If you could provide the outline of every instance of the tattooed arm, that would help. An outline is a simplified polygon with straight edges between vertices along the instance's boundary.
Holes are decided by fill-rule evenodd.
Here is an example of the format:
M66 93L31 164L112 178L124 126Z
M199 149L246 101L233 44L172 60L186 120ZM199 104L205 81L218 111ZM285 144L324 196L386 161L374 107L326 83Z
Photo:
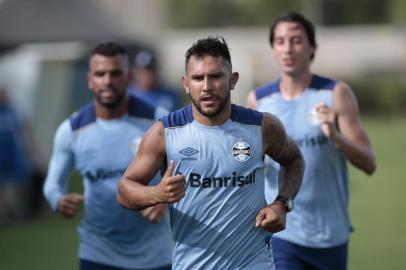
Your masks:
M149 181L153 178L166 158L166 152L163 123L159 121L150 128L143 138L138 152L134 159L120 180L118 188L118 202L124 207L138 210L162 203L170 203L179 201L185 195L184 178L182 175L173 175L175 164L171 161L159 184L155 186L148 186Z
M300 150L294 141L287 135L283 126L277 117L270 114L264 113L262 125L263 142L264 152L277 162L280 164L279 176L278 178L279 188L278 197L288 199L293 199L298 192L301 184L304 172L305 164ZM287 209L282 201L276 200L268 206L260 210L256 219L256 226L271 232L277 232L283 230L286 224L286 217Z
M281 196L285 198L294 198L299 190L302 180L304 172L305 164L300 150L294 141L287 135L283 126L279 119L273 115L265 113L263 119L263 140L264 152L274 160L280 164L279 177L278 175L279 191L278 196Z

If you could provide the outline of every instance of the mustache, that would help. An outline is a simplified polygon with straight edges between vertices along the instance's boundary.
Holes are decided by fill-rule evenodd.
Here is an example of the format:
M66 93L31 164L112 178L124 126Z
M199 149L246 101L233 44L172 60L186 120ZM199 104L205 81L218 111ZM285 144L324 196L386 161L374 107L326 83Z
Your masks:
M205 94L199 98L201 100L214 98L215 99L219 99L220 97L218 95L212 94Z
M120 90L118 88L112 85L107 85L103 90L117 92Z

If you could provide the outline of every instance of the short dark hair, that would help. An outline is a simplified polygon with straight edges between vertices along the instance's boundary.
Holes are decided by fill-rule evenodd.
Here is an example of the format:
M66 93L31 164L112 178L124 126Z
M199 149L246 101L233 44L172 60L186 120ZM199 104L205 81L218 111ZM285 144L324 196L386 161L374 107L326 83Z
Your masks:
M119 55L123 56L122 57L124 62L123 62L126 67L129 68L129 60L128 55L126 50L120 43L112 41L106 41L96 45L93 49L90 56L90 60L94 55L101 55L107 57L113 57Z
M200 39L197 41L186 51L185 56L186 57L185 62L185 69L189 61L192 56L199 57L199 58L208 55L215 57L221 57L229 63L231 72L231 58L228 46L226 40L222 37L213 37L209 36L208 38Z
M270 35L269 39L271 47L273 47L275 29L278 24L282 22L293 22L301 25L304 29L306 33L309 43L311 44L313 48L317 48L316 36L315 29L313 23L304 16L301 14L297 12L290 12L286 14L279 17L275 20L271 26L270 31ZM311 61L314 57L314 52L311 56Z
M127 56L127 53L125 49L122 45L117 42L111 41L108 41L97 44L92 51L91 55L93 56L93 55L97 54L110 57L113 56L120 55Z

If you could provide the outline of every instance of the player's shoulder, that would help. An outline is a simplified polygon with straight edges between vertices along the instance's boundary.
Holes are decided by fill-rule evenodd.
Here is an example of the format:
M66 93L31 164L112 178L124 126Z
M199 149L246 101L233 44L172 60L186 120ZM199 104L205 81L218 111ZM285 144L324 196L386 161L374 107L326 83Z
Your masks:
M162 117L159 119L162 123L165 128L174 127L179 127L184 126L194 121L192 110L192 106L188 105L172 112L167 115Z
M243 107L232 103L231 108L231 112L230 119L234 122L240 123L241 124L250 125L261 126L262 124L263 113L260 112L249 108Z
M336 80L326 77L315 74L313 74L312 77L309 88L313 90L331 90L331 91L336 89L338 83Z
M57 141L70 141L71 137L72 138L74 130L72 129L71 122L70 118L66 118L62 123L60 123L56 130L55 135L56 142Z
M79 129L92 123L96 121L96 116L93 102L91 102L81 108L77 111L72 114L69 118L69 122L72 130L74 131Z
M281 92L280 91L280 79L276 80L266 84L254 89L253 93L254 93L257 100L259 100L270 95Z
M346 82L342 81L337 81L335 86L334 91L338 93L347 93L352 92L352 90L350 86Z
M351 88L347 83L343 81L339 81L336 86L334 90L333 96L334 100L334 105L335 109L344 108L345 111L349 106L353 106L357 107L357 100Z

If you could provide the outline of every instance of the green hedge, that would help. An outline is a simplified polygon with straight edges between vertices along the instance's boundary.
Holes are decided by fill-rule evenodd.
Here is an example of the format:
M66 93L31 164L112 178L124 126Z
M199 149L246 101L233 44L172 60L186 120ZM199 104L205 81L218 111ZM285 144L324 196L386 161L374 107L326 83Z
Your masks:
M380 76L370 75L354 80L347 80L356 95L362 113L384 114L385 115L399 113L406 113L406 80L400 76Z

